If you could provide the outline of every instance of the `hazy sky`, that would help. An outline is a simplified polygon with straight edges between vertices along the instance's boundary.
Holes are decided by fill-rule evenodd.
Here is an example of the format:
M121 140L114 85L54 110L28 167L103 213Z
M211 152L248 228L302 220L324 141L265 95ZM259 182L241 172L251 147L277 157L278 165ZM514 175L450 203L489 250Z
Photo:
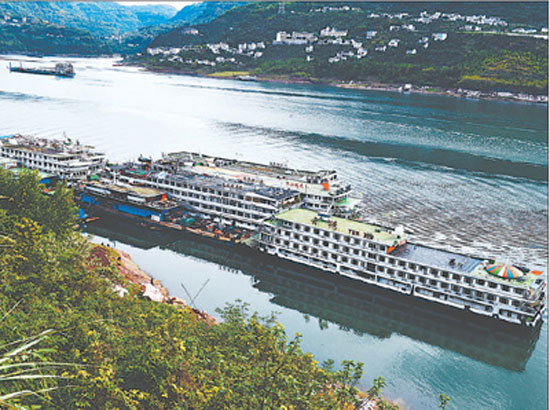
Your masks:
M179 10L185 6L190 4L197 3L197 1L118 1L119 4L133 5L148 4L161 4L170 5Z

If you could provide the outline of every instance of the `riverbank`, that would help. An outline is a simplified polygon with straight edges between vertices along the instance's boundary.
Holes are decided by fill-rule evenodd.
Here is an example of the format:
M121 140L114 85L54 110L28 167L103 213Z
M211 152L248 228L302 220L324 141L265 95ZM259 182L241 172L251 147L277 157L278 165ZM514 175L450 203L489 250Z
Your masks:
M155 279L150 275L140 268L138 264L134 261L129 253L109 246L94 244L89 260L97 260L102 267L115 267L118 274L131 284L136 285L140 287L142 296L154 302L174 305L192 311L196 315L198 319L212 325L220 323L207 313L191 307L182 299L170 295L168 290L159 280ZM361 403L359 410L377 410L381 408L377 405L377 401L381 400L386 403L391 403L383 398L377 400L369 398L367 392L359 391L357 396ZM129 288L119 285L114 285L113 288L122 297L129 293ZM392 403L395 406L400 406L396 403ZM402 407L394 407L397 410Z
M214 324L218 323L216 319L207 313L198 309L190 307L183 299L170 295L168 289L159 281L144 271L135 263L130 254L118 249L103 245L94 245L91 251L88 260L96 260L103 268L114 267L119 275L128 282L139 287L142 296L154 302L168 304L181 307L189 310L195 313L198 318L210 324ZM121 296L126 295L129 291L128 287L118 284L113 284L113 289Z
M316 84L339 88L362 90L381 91L444 96L469 99L501 101L519 103L548 104L548 95L535 95L523 93L516 93L505 91L483 92L479 90L472 90L459 88L455 89L448 89L432 86L420 86L409 84L388 84L372 81L343 81L334 79L297 77L286 75L272 75L254 74L249 71L224 71L209 73L199 72L192 70L169 68L154 68L136 64L123 64L129 66L139 67L151 72L157 73L183 75L207 78L240 80L286 84Z

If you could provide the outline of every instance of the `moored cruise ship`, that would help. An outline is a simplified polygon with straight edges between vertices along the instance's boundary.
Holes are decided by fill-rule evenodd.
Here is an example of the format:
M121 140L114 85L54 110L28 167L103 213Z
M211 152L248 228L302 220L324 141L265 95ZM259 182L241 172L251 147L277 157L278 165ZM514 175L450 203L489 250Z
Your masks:
M243 182L257 183L271 187L294 190L301 193L304 207L320 212L341 215L348 215L354 211L361 199L351 196L352 191L351 186L340 181L335 170L327 170L313 171L297 169L278 163L273 162L268 165L246 161L210 156L186 151L164 154L163 158L152 163L153 169L172 172L182 169L203 175L208 175L239 180Z
M520 325L535 327L541 321L545 308L545 280L540 277L541 272L445 251L407 242L403 228L393 230L357 221L322 214L302 208L295 208L283 212L264 222L258 237L258 249L273 255L398 292L411 295L453 307Z
M145 160L141 165L132 163L109 167L113 177L124 183L149 187L166 191L171 198L184 203L192 207L198 212L215 219L224 224L233 225L250 230L257 230L262 222L275 214L300 204L301 198L299 191L286 188L278 188L249 181L244 181L201 174L179 169L170 172L162 170L155 170L150 161Z
M42 172L54 174L64 180L80 180L98 172L105 166L105 158L103 153L95 151L93 147L81 144L68 138L61 140L49 139L18 135L5 137L0 140L0 157L8 158L17 162L19 166L31 169L36 169Z

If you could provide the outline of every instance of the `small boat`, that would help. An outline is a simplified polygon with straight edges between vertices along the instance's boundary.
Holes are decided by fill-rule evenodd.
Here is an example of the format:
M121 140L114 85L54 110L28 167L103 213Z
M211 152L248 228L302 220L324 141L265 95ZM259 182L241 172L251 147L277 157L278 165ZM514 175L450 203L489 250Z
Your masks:
M237 80L244 81L257 81L257 77L248 75L242 75L237 77L236 76Z

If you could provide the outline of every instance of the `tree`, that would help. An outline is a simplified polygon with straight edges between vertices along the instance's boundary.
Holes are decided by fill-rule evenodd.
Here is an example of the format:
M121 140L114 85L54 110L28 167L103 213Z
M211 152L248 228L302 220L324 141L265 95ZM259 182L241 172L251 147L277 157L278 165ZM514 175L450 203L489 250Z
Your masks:
M439 404L440 409L445 410L447 406L450 401L450 397L444 394L440 394L439 398L440 400L440 406Z

